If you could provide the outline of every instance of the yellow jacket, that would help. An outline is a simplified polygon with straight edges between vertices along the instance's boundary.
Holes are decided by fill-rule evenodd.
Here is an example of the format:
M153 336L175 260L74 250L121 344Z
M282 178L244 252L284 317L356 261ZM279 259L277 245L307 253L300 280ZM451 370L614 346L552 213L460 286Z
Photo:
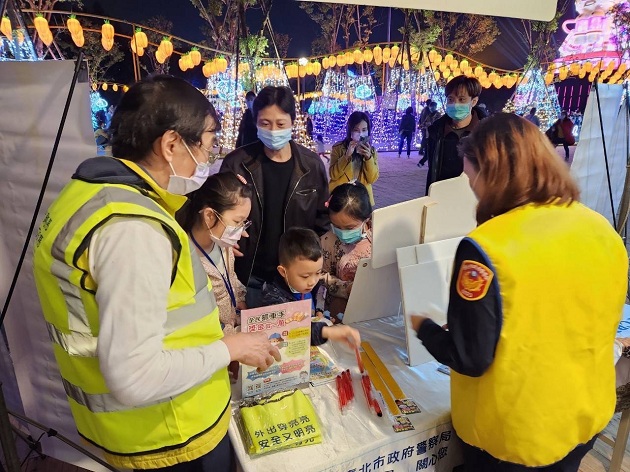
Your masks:
M452 417L455 429L464 442L482 449L498 459L531 467L547 466L562 459L579 444L585 443L605 427L613 414L615 405L615 376L612 349L627 290L628 258L623 242L603 217L579 203L568 205L526 205L489 220L471 232L469 237L487 256L489 270L495 274L501 300L503 321L494 359L488 370L476 378L451 371ZM481 288L472 285L480 276L472 272L467 280L460 270L457 285L473 301Z
M222 338L217 308L209 281L184 231L174 219L174 213L187 199L165 192L138 165L127 161L97 158L103 161L91 161L94 167L117 170L110 182L103 181L102 172L94 172L94 181L74 179L65 187L50 208L38 233L34 257L35 281L62 378L77 428L82 437L104 451L106 460L115 466L126 468L158 468L193 460L212 450L226 434L229 420L230 383L226 369L221 369L206 381L180 394L142 406L128 406L119 402L110 392L99 367L97 352L99 329L99 309L95 295L98 288L90 273L87 250L94 232L113 217L146 218L160 223L171 240L173 251L173 265L170 290L167 299L164 349L179 349L208 345Z
M331 154L329 171L330 177L329 189L331 191L338 186L353 180L352 158L346 156L347 146L343 141L336 144L332 147ZM372 147L372 154L369 160L362 160L362 167L359 176L358 181L366 186L368 192L370 197L371 205L375 204L373 195L372 184L379 178L378 155L376 150Z

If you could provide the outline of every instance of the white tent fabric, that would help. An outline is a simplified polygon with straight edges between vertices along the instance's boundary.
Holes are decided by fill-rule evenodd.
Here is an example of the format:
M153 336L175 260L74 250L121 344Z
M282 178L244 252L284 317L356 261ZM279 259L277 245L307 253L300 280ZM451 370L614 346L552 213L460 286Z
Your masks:
M597 100L597 95L593 89L589 96L584 116L580 139L575 152L571 173L579 185L581 193L581 201L586 205L606 217L612 224L613 222L606 168L603 149L603 142ZM628 136L626 129L625 106L621 106L623 91L623 85L616 85L598 84L601 105L602 121L607 152L615 215L618 211L623 189L626 171Z
M39 62L0 62L0 102L3 111L0 115L0 232L0 251L6 251L0 256L8 261L2 269L0 292L6 289L17 264L47 166L73 74L74 63L65 61L43 61ZM32 271L32 247L25 260L5 323L11 356L25 413L30 418L56 430L80 444L54 357L51 342L48 337L35 287ZM97 155L90 115L89 83L79 83L76 87L39 220L82 160ZM56 439L43 437L44 454L95 471L107 470ZM18 392L6 391L7 398L15 398ZM3 365L11 365L3 349ZM32 429L32 435L38 438L40 432Z

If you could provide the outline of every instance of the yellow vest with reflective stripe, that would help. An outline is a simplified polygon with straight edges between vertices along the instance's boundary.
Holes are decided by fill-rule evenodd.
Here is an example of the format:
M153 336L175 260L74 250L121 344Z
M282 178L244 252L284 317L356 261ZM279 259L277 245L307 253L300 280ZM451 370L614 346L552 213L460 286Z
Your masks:
M546 466L561 460L579 444L585 443L605 428L613 414L615 405L615 376L613 356L613 344L622 312L627 287L628 259L622 240L603 217L579 203L568 205L525 205L486 222L470 233L469 237L486 255L497 280L501 298L503 321L493 363L481 377L470 377L451 372L452 420L457 433L464 442L482 449L498 459L528 466Z
M74 180L65 187L46 215L38 233L34 258L35 279L44 314L70 405L79 433L87 440L105 451L107 460L113 465L126 468L157 468L195 459L211 451L226 434L229 421L230 384L226 368L222 369L207 381L179 395L146 405L131 407L120 404L109 391L100 370L96 349L99 331L99 312L95 297L97 287L89 272L87 251L94 232L113 217L127 217L147 219L160 223L171 240L173 251L173 262L163 345L164 349L179 349L207 345L223 337L216 304L208 278L183 229L178 225L173 216L186 198L166 193L134 163L121 161L153 187L151 191L120 184L97 184Z

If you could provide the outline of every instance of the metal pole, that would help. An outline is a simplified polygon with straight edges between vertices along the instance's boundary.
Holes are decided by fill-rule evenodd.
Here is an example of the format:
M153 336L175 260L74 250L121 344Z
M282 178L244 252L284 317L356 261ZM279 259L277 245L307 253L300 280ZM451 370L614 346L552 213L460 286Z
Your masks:
M8 472L20 472L20 463L17 452L11 426L9 419L8 412L2 391L2 384L0 381L0 445L2 449Z

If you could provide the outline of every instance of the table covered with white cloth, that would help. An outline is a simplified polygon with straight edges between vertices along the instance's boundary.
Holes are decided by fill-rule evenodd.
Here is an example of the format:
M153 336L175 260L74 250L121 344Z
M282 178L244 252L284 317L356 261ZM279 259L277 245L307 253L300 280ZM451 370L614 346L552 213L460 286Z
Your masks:
M414 367L405 364L406 353L403 318L398 315L384 318L353 324L361 333L362 341L369 341L406 395L417 403L423 411L409 416L415 430L395 433L386 413L380 419L366 407L355 354L343 345L327 343L321 347L341 369L351 369L356 398L350 411L343 414L339 411L335 382L303 389L312 401L322 427L324 437L321 444L310 445L251 458L247 453L233 416L229 432L242 470L246 472L320 471L359 472L439 471L448 472L461 463L461 443L453 431L450 415L450 377L437 371L438 362L431 362ZM237 408L241 382L233 387L233 413Z

